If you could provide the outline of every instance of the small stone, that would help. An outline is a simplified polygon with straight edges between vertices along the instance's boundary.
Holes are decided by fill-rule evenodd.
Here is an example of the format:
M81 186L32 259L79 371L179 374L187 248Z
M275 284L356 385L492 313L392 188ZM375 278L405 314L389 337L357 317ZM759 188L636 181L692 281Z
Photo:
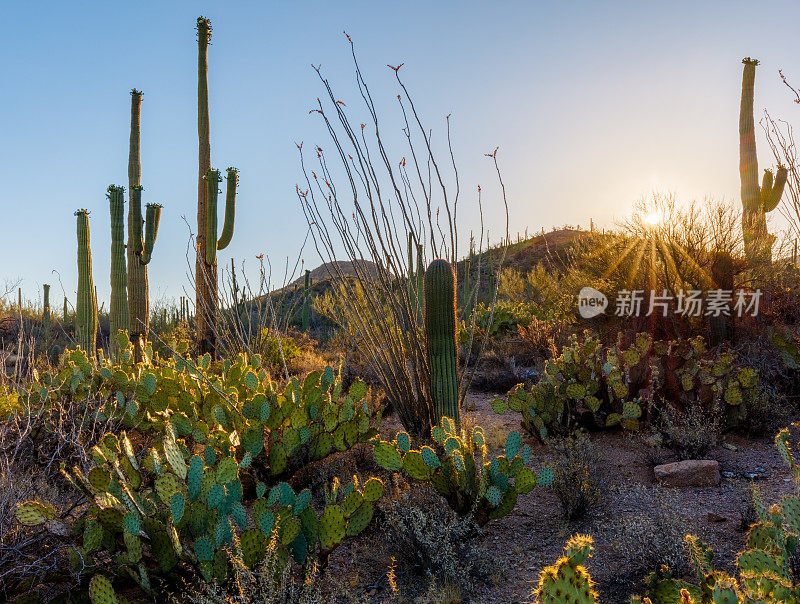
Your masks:
M732 451L737 451L738 449L736 446L727 442L723 442L722 445L725 448Z
M664 486L675 487L700 487L717 486L720 482L720 473L718 461L712 460L686 460L655 466L654 471L658 483Z
M721 474L724 477L729 479L735 477L735 473L731 471L722 471Z

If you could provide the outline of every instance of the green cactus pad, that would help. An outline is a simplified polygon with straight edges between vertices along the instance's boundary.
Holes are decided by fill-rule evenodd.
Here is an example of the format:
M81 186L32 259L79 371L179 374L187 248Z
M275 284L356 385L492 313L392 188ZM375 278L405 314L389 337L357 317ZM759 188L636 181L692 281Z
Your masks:
M170 509L174 524L179 524L183 517L186 503L184 495L177 491L170 499Z
M400 431L397 435L396 439L398 448L404 453L408 453L410 449L411 445L409 434L406 432Z
M201 561L211 562L214 558L214 554L215 550L214 545L210 539L204 536L196 541L194 547L195 554L198 560Z
M275 515L271 511L267 510L261 514L259 521L259 526L265 536L270 537L275 525Z
M502 498L502 493L496 486L492 485L487 490L485 496L486 500L494 507L499 506Z
M238 471L238 465L233 457L228 457L222 460L221 460L216 469L216 479L218 483L223 484L229 483L236 479Z
M342 512L346 518L349 518L364 501L363 495L357 491L352 491L346 496L345 496L340 505Z
M34 526L45 522L45 521L54 519L57 516L51 504L37 501L26 501L17 505L15 512L17 520L22 524L28 526Z
M402 459L399 452L394 444L386 441L380 441L374 445L373 450L376 462L385 469L391 471L398 471L402 466Z
M544 487L548 487L552 485L555 477L554 471L550 468L542 468L539 472L537 479L537 484Z
M346 530L346 536L351 537L355 536L362 532L369 524L372 519L374 512L374 506L370 503L365 501L362 505L358 507L348 520Z
M380 499L384 493L384 486L382 481L376 477L372 477L365 482L363 489L363 494L365 502L374 502Z
M536 486L537 482L536 476L532 470L526 467L519 470L515 478L515 487L519 494L526 494L532 490Z
M92 487L97 491L102 492L108 490L111 480L111 475L107 468L95 466L88 472L88 479Z
M425 465L433 469L440 468L441 463L435 451L430 446L424 446L419 450Z
M265 557L268 544L267 540L263 533L258 529L252 529L242 533L240 537L240 544L244 564L251 569L255 568Z
M306 509L309 504L311 500L311 492L309 489L305 489L297 495L294 504L293 511L295 515L299 515Z
M209 508L213 509L219 506L223 501L225 497L225 490L223 486L219 484L214 484L211 488L209 492L207 502Z
M413 479L423 481L428 480L434 471L430 466L426 465L420 452L415 450L411 450L403 456L403 468L408 475Z
M325 508L323 513L319 520L319 534L320 546L323 551L328 551L340 543L344 539L346 530L345 519L341 509L336 504Z
M505 455L509 460L514 458L520 450L522 443L521 435L516 431L510 431L506 439L505 448Z
M164 504L168 505L172 496L180 490L180 486L177 476L170 474L163 474L156 479L155 483L156 491L159 497Z
M116 604L118 601L115 592L111 583L107 578L101 575L94 575L90 581L89 590L89 598L93 604Z

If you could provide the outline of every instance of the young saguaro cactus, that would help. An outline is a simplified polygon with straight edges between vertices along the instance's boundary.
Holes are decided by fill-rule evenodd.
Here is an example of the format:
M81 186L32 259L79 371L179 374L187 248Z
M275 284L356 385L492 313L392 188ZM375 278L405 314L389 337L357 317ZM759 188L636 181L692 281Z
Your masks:
M98 316L97 301L92 276L92 267L90 243L89 212L83 208L76 212L77 220L77 231L78 289L76 308L76 330L78 343L89 356L94 357L96 350L96 340L98 324Z
M43 309L42 322L43 334L46 347L49 347L51 327L51 317L49 297L50 284L43 284Z
M771 264L771 249L776 237L767 232L766 214L774 210L779 203L787 180L787 168L780 164L775 174L769 169L765 169L761 186L758 181L758 166L755 137L754 114L753 110L755 73L758 60L747 57L743 61L743 72L739 122L740 150L740 166L741 196L743 209L742 222L745 251L748 261L754 266L762 266Z
M208 92L208 50L212 29L210 20L201 16L197 20L198 61L198 182L197 227L196 245L197 251L195 276L197 341L199 353L216 355L216 331L218 319L218 288L216 251L224 249L229 244L233 234L235 199L238 174L234 168L228 168L228 176L225 217L222 235L217 239L217 214L216 207L218 191L219 172L211 168L210 122Z
M424 286L426 339L431 378L430 385L432 400L437 421L444 416L454 419L457 426L460 425L459 400L459 380L457 366L456 320L455 273L450 263L442 259L436 259L429 266L425 274Z
M111 228L111 267L110 271L111 295L109 314L110 322L110 341L113 349L117 341L116 335L119 330L127 331L130 326L130 319L127 289L127 276L125 250L124 206L124 188L112 185L108 189L108 196L110 208Z
M310 276L310 270L306 270L305 272L303 293L302 322L302 329L304 332L308 332L310 328L311 304L311 288L312 280Z
M131 338L139 351L138 343L141 336L147 337L149 326L149 287L147 265L150 261L157 234L162 205L156 204L147 204L145 220L142 216L142 198L140 150L140 128L142 92L134 89L131 92L131 121L128 169L129 192L127 261L127 302L129 311L129 330ZM142 228L143 221L145 225L143 238Z

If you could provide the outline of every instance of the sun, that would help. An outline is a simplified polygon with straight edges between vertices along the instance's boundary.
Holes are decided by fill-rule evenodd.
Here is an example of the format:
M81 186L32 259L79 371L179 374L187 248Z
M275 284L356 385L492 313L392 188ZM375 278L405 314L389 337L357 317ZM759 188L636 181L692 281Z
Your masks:
M651 212L644 216L643 220L644 220L645 224L652 226L655 226L661 223L662 219L662 216L660 212Z

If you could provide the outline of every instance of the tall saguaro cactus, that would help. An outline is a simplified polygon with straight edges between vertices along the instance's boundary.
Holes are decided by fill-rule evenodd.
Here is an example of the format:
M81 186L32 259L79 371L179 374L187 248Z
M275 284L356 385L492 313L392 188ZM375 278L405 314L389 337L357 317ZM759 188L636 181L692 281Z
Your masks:
M758 181L758 166L755 137L754 114L754 91L755 73L758 60L747 57L743 61L743 72L739 122L741 199L743 208L742 223L745 252L748 260L753 267L762 267L771 263L771 249L776 237L767 232L766 213L773 211L780 201L787 179L787 169L780 164L774 176L771 170L765 169L761 186Z
M127 284L129 316L129 330L131 338L136 344L137 354L139 350L138 343L141 336L146 338L149 330L149 289L147 265L150 261L157 234L162 205L156 204L147 204L145 221L142 217L140 141L141 102L142 92L134 89L131 92L131 122L128 170L129 192L128 227L127 262ZM143 221L145 225L145 233L143 238L142 229Z
M90 357L94 357L96 350L96 340L98 324L98 314L97 301L92 276L92 267L90 243L89 214L87 210L81 209L76 212L77 220L77 237L78 287L76 309L76 332L78 343Z
M425 274L424 286L426 339L431 378L430 389L437 421L443 416L452 418L460 426L459 399L459 383L457 365L455 273L450 263L442 259L436 259L429 266Z
M197 343L200 354L209 353L213 356L216 352L216 336L218 317L218 286L216 252L227 247L233 235L236 188L238 181L238 174L235 168L228 168L225 216L222 234L217 241L217 208L218 184L220 180L219 171L211 169L210 124L208 86L208 48L212 30L210 20L201 16L197 20L198 58L198 192L196 245L197 249L195 278Z
M112 351L116 345L116 335L119 330L127 331L130 327L130 319L127 288L127 276L125 248L124 201L124 187L111 185L108 190L111 224L111 267L110 272L111 296L109 313L110 323L110 340Z

